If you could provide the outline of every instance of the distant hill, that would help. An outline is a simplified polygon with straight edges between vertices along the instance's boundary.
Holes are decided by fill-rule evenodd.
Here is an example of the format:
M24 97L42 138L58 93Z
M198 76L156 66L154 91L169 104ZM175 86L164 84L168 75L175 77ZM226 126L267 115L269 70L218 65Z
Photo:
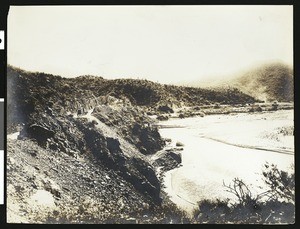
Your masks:
M265 101L271 101L275 100L284 102L293 101L294 97L293 88L293 69L283 64L276 63L274 64L269 64L248 72L239 77L233 81L233 86L235 86L244 92L252 96Z
M193 85L197 86L210 87L214 88L215 87L230 86L238 88L241 91L257 99L264 101L273 101L275 100L283 102L288 102L294 100L294 94L293 89L294 85L293 80L293 69L285 64L279 63L273 63L269 64L266 64L256 68L247 71L229 79L227 79L211 82L194 82Z

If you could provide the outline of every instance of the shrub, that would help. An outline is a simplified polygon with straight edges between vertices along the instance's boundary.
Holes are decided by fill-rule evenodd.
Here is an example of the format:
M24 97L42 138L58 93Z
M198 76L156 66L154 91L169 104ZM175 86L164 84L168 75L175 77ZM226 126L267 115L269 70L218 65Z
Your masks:
M227 185L223 183L226 191L232 194L236 197L237 201L221 200L218 199L214 200L203 200L198 203L199 209L194 212L195 221L199 223L257 223L269 224L282 223L293 223L295 219L295 204L294 181L294 174L279 170L276 165L266 163L262 173L264 181L269 189L264 192L259 194L254 194L249 187L240 178L235 178L232 183Z
M278 169L276 165L267 163L264 165L265 169L263 172L264 180L264 181L268 186L270 189L268 195L270 199L280 199L286 202L290 202L295 203L295 194L294 190L295 184L295 177L294 173L290 174L288 172L284 171Z
M177 143L176 141L176 146L179 147L184 146L184 144L178 141Z

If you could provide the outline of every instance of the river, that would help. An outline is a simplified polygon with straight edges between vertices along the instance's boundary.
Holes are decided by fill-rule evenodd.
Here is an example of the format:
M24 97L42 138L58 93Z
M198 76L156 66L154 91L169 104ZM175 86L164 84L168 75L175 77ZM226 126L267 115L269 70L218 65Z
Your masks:
M181 119L172 119L160 122L161 127L159 131L162 137L172 139L171 145L166 148L171 148L175 146L176 142L180 142L184 144L182 152L182 166L167 172L164 178L165 191L169 194L171 200L188 213L191 214L196 207L198 201L202 199L227 198L233 198L232 194L226 192L223 183L228 184L236 177L240 178L247 184L249 184L254 193L260 193L266 188L262 179L262 169L265 162L274 163L281 169L285 170L292 171L294 162L294 137L277 134L280 127L294 126L293 110L279 110L281 111L262 113L245 113L226 115L214 115Z

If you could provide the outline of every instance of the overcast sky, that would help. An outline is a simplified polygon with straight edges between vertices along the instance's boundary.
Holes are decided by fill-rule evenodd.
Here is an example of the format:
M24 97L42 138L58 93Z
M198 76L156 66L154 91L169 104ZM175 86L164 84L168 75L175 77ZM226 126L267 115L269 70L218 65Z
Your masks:
M263 62L278 61L292 65L293 61L293 6L133 6L79 6L75 7L65 6L54 7L46 6L31 7L27 6L11 6L9 11L8 24L8 64L31 71L41 71L68 77L72 77L88 74L102 76L106 78L143 78L164 83L169 83L226 76Z

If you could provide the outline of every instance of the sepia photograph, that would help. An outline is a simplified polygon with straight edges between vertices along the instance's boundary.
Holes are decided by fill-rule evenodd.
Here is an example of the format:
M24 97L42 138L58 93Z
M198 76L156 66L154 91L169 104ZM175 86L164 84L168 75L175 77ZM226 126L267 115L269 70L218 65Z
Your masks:
M16 5L9 7L7 19L7 89L6 130L7 134L6 181L6 223L39 224L265 224L295 224L294 92L293 5L138 5L26 6Z

